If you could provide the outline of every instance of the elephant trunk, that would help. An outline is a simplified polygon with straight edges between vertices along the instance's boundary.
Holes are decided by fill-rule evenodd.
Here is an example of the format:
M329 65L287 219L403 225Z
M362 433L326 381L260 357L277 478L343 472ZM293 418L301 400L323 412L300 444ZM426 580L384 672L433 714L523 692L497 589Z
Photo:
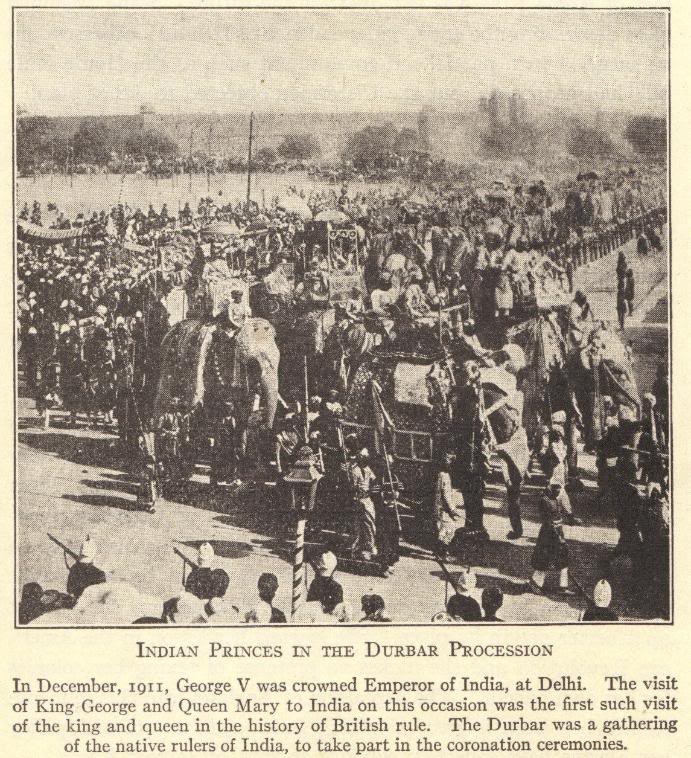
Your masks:
M273 428L274 420L276 413L278 401L278 374L277 369L265 363L262 367L260 382L261 392L261 404L264 409L263 427L269 431Z

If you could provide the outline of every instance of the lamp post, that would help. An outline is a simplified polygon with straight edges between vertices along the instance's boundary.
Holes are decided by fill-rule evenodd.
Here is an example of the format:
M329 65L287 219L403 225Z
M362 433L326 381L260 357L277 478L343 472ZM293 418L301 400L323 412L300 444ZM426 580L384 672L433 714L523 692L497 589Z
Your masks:
M318 482L322 478L322 474L317 467L317 462L311 447L303 446L299 451L297 459L290 471L285 477L285 481L290 487L292 508L296 515L296 532L293 553L293 583L291 615L295 614L302 602L304 579L304 540L307 515L314 507Z

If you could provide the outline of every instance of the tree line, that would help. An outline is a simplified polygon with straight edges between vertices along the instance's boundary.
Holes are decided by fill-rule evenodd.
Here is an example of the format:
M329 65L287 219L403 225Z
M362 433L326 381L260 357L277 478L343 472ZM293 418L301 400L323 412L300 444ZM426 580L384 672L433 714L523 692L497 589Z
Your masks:
M16 150L17 168L20 173L30 173L48 165L54 170L70 171L81 163L102 167L127 160L152 164L158 161L185 160L189 157L170 135L155 127L144 125L135 119L114 123L106 119L91 117L82 119L74 132L70 133L59 127L59 120L40 116L23 116L16 123ZM430 149L426 136L409 127L398 129L391 121L381 124L368 125L352 134L346 144L341 157L359 170L386 169L397 167L414 157L428 153ZM484 151L491 157L509 157L527 152L535 154L541 137L537 126L530 123L498 123L491 122L483 139ZM629 118L623 135L636 153L647 156L663 156L667 149L667 123L665 118L642 115ZM268 167L281 161L307 161L319 158L323 154L318 140L311 134L286 134L277 147L263 146L254 153L257 165ZM566 148L569 153L579 158L617 155L617 149L607 131L573 119L567 129ZM198 151L194 155L195 165L212 159Z

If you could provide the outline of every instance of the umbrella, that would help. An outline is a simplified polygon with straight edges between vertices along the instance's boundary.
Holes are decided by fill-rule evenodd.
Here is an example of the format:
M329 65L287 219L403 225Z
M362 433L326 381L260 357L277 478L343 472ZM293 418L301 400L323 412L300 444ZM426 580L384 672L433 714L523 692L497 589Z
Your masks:
M404 204L422 205L426 205L426 201L419 195L413 194L404 199Z
M240 230L235 223L220 221L215 221L202 228L201 233L206 235L229 236L234 236L240 234Z
M296 195L290 195L279 199L278 207L289 213L297 215L304 220L312 219L312 211L303 199Z
M334 209L328 209L318 213L315 217L315 221L338 223L345 223L350 221L350 218L342 211Z

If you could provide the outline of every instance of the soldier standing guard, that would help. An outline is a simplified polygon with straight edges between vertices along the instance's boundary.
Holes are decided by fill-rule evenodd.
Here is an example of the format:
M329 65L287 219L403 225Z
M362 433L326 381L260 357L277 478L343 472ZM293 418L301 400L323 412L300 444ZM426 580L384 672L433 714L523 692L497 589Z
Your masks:
M375 507L377 544L379 558L384 568L385 575L391 575L394 565L400 560L399 549L399 544L401 533L398 499L403 487L401 482L391 469L393 458L389 453L383 453L375 462L374 466L375 476L370 490Z
M187 435L187 419L180 410L180 400L177 396L171 399L170 409L161 416L157 423L158 438L161 442L159 454L165 479L168 479L179 464L181 443L186 441Z
M140 443L140 468L139 477L140 481L137 496L137 509L150 513L155 513L155 505L158 499L159 494L155 459L151 445L143 433Z
M446 557L449 548L458 530L462 529L463 523L462 507L463 503L460 494L453 488L450 473L455 461L454 451L446 451L442 458L437 475L433 508L437 540L436 551L440 558Z
M464 382L456 387L452 400L452 432L455 446L456 456L454 473L463 497L466 513L466 522L463 532L464 536L481 539L490 539L483 522L484 510L485 477L490 473L489 448L490 440L485 413L480 370L476 361L466 361L463 365L463 374Z
M350 465L349 475L353 490L353 496L355 508L356 532L356 537L352 547L353 556L365 561L370 561L377 555L376 538L376 514L370 491L375 477L373 472L369 465L369 456L367 450L363 448L357 453L355 462Z
M218 421L213 440L213 447L211 459L210 482L213 487L217 487L222 483L232 483L236 480L237 465L236 448L235 444L236 428L234 405L232 401L226 401L223 405L223 412L221 417Z

